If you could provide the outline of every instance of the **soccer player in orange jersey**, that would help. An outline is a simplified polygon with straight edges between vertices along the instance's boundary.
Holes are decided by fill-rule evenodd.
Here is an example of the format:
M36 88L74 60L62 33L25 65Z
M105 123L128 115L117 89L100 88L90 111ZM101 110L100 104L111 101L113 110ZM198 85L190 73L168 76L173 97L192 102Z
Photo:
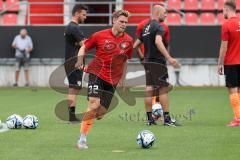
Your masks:
M96 48L96 52L95 56L88 66L85 71L89 73L88 92L88 104L87 113L84 115L80 131L80 137L76 146L80 149L84 149L88 148L86 138L89 131L93 124L94 118L100 119L107 112L111 102L114 93L119 82L123 77L126 67L126 63L127 59L131 58L132 54L133 46L133 40L125 31L128 20L129 15L128 11L120 10L113 13L113 27L105 30L100 31L95 33L85 41L83 46L80 49L78 55L78 61L76 65L79 69L83 69L84 65L83 61L83 57L87 51L91 49Z
M220 75L225 74L226 87L228 88L231 106L232 106L234 114L234 119L227 125L232 127L236 126L240 126L240 19L237 17L236 12L236 1L232 0L227 0L224 4L223 12L225 19L228 19L223 23L222 27L221 40L222 38L221 45L219 54L218 67L218 72Z

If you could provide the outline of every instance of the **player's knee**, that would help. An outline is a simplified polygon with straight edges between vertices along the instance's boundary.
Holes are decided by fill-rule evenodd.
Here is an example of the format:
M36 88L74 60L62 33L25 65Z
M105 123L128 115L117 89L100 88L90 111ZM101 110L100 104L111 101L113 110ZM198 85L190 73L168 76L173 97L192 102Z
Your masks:
M98 99L94 99L90 98L88 104L88 108L92 110L97 109L100 105L100 101Z

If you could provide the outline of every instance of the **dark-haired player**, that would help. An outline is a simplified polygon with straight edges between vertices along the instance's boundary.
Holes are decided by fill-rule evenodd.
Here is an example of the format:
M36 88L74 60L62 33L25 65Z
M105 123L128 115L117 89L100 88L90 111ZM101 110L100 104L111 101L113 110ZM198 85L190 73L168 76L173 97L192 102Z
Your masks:
M73 7L72 12L72 19L70 23L66 26L65 31L65 69L67 76L69 84L68 98L69 112L69 122L77 122L75 115L76 98L82 86L82 79L83 71L75 68L75 64L77 61L77 54L85 38L84 34L83 33L79 24L84 22L86 18L87 11L87 7L86 6L77 4Z

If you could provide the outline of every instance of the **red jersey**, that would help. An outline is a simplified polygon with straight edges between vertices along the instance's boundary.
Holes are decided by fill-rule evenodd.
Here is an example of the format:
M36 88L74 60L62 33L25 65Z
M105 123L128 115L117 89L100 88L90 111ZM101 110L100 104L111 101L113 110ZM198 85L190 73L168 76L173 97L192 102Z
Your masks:
M86 70L86 72L94 74L103 80L111 84L116 85L117 85L122 76L123 72L124 66L128 58L129 60L132 56L133 44L133 40L129 35L125 33L121 36L117 37L112 33L112 29L107 29L95 33L88 39L84 42L86 49L89 50L93 48L96 48L96 52L95 56L91 62L89 64Z
M170 42L170 34L169 27L163 22L158 23L163 27L164 31L163 42L166 48L168 48L169 40ZM141 32L142 34L142 30L146 24L150 21L149 17L148 19L146 19L140 22L137 26L136 32L135 34L139 39ZM144 45L142 45L144 44L140 45L140 48L143 53L144 53Z
M240 19L236 17L232 17L224 22L222 26L222 32L221 37L222 41L228 41L227 52L225 57L224 62L225 65L229 65L240 64Z

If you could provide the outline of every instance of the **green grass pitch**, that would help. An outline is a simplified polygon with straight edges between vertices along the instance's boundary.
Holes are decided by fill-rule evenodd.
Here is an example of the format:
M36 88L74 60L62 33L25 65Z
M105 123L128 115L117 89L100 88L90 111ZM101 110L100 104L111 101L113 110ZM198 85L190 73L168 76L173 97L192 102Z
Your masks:
M121 100L118 107L108 114L101 121L96 121L88 137L89 150L76 150L75 144L79 136L79 125L70 125L65 122L60 120L55 116L54 111L55 105L67 96L46 88L41 88L37 90L32 90L29 88L0 88L0 118L3 122L10 115L16 113L24 116L27 114L35 114L39 120L39 127L35 130L28 130L24 129L7 131L0 134L0 160L104 160L199 160L228 160L239 159L240 155L240 127L231 128L225 126L232 118L232 112L230 107L226 88L176 88L170 93L171 105L171 111L176 118L180 120L184 126L177 128L164 127L160 123L156 126L146 126L144 121L143 102L143 98L137 99L137 104L133 107L129 106ZM155 145L150 149L142 149L137 146L136 139L138 132L145 129L152 131L156 137ZM86 97L79 97L77 106L78 112L86 110ZM191 116L188 112L191 111Z

